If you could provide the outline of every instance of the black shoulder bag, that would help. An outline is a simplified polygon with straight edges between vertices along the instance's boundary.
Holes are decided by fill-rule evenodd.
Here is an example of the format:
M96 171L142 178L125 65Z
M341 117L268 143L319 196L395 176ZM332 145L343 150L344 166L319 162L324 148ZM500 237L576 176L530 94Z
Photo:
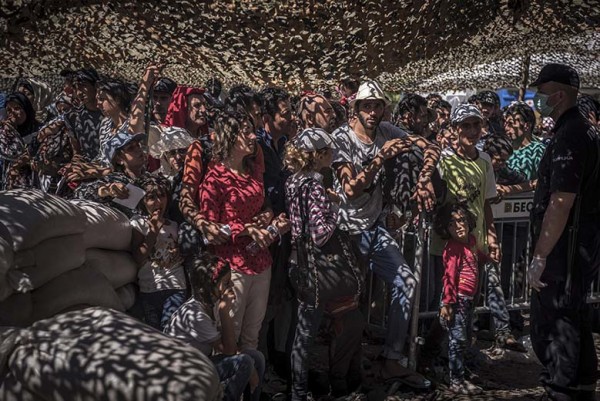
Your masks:
M298 271L295 279L297 286L297 296L300 301L315 306L324 305L333 300L346 297L354 297L357 301L362 289L362 274L358 259L352 248L349 235L337 227L326 244L320 247L315 245L309 232L308 193L310 189L309 182L313 180L309 178L303 181L298 188L298 192L302 224L301 234L295 241L297 255Z

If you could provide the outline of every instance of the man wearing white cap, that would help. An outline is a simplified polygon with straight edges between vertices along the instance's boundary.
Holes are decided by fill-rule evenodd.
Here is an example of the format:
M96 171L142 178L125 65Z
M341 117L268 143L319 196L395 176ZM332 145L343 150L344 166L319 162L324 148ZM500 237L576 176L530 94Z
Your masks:
M401 152L410 151L412 142L404 138L395 137L391 131L378 129L388 102L377 82L367 81L360 86L356 97L350 104L355 116L350 123L339 128L333 134L337 154L334 159L333 164L338 180L336 189L341 198L340 209L340 227L351 234L353 240L371 269L385 281L393 286L391 304L388 317L388 329L382 355L386 360L382 372L383 378L397 380L413 388L426 389L432 384L420 375L404 367L399 363L408 333L416 280L399 247L382 223L385 217L381 182L380 177L384 160L394 157ZM420 178L420 188L428 183L437 161L427 161ZM425 195L428 210L432 206L431 198Z

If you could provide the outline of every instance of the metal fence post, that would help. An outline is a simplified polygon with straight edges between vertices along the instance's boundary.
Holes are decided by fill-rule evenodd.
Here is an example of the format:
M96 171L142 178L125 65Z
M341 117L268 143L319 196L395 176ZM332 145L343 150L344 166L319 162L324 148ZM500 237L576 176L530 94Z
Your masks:
M421 279L422 275L425 237L424 239L425 227L425 213L421 213L419 217L416 236L416 245L414 263L414 271L413 273L416 281L414 298L411 319L409 353L408 366L412 371L416 370L418 345L422 343L423 339L418 336L420 303Z

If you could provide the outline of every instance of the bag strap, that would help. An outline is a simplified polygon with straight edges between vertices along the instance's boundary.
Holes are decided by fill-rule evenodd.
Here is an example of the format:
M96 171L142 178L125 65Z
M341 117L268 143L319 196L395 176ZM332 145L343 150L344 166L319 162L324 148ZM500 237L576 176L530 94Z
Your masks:
M298 189L298 195L300 210L300 216L302 223L302 227L301 231L302 237L308 236L309 240L312 241L312 237L310 235L309 225L308 202L308 197L306 192L310 189L308 183L314 179L307 177L300 182Z

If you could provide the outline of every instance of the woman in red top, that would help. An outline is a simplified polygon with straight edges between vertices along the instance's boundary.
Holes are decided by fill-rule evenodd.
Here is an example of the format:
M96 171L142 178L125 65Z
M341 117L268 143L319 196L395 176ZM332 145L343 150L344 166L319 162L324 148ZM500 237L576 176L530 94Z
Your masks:
M214 138L213 157L200 188L200 212L209 222L221 224L221 231L227 231L226 225L232 234L227 242L212 245L212 251L231 265L233 282L236 300L233 310L234 316L235 333L241 349L256 349L258 342L258 334L265 314L269 290L272 259L267 247L274 239L267 229L273 217L271 210L266 210L263 179L264 163L262 152L258 145L251 120L247 115L223 113L216 121ZM253 241L258 245L254 250L247 249Z

